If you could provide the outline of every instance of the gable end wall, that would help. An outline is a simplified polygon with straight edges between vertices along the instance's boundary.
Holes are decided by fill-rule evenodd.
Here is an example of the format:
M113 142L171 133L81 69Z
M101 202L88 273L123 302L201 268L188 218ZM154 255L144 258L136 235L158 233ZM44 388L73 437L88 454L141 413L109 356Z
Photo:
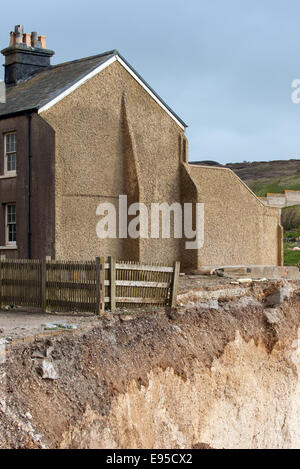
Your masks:
M49 123L55 132L56 142L55 209L55 256L59 259L91 259L99 255L111 255L121 259L132 258L131 248L126 240L110 239L99 239L96 234L96 224L100 217L96 217L96 208L100 202L113 202L117 207L118 195L128 193L128 187L133 187L137 182L133 180L129 185L125 177L128 173L128 168L136 158L140 169L140 201L148 205L152 202L180 202L180 156L179 141L185 133L174 121L149 95L119 63L115 62L48 110L40 114L43 119ZM180 258L180 242L176 239L140 240L138 252L140 260L169 263Z

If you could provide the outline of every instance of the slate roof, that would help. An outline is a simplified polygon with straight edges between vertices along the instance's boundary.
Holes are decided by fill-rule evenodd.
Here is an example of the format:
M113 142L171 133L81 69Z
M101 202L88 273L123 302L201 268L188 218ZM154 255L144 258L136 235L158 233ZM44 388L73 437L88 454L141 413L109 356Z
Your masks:
M8 116L39 109L51 101L80 80L99 66L117 54L161 102L176 118L184 127L188 127L157 94L146 82L128 63L115 49L101 54L60 64L49 67L12 87L7 87L6 92L6 104L0 103L0 119Z
M0 117L35 109L37 110L59 95L94 69L115 55L116 51L111 51L103 54L60 64L52 66L34 75L30 78L6 89L6 104L0 104Z

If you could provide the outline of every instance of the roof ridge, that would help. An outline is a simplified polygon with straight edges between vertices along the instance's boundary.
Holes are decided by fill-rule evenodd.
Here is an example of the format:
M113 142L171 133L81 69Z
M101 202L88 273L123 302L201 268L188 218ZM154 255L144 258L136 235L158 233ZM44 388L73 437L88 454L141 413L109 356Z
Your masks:
M52 70L50 69L57 68L63 66L80 62L93 59L111 55L116 55L118 54L118 50L116 49L114 49L103 53L77 59L71 60L73 61L68 61L53 65L47 67L47 70Z
M117 49L115 49L99 54L97 54L93 56L84 57L82 58L60 63L55 65L51 65L35 72L19 82L18 82L17 86L19 84L27 82L46 72L68 65L76 64L77 63L87 61L92 59L99 58L100 60L101 57L117 55L119 53ZM11 85L12 88L16 86L16 85Z

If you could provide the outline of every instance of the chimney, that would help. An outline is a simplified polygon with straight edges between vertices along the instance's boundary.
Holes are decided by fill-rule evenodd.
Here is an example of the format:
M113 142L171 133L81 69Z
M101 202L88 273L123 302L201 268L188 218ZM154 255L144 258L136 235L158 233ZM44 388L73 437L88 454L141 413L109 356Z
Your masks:
M14 85L23 80L27 79L33 74L41 71L50 66L50 58L54 55L54 51L46 49L46 37L35 32L30 34L24 33L24 29L23 25L17 25L12 33L10 33L10 40L9 47L2 50L1 52L5 57L5 81L6 85Z

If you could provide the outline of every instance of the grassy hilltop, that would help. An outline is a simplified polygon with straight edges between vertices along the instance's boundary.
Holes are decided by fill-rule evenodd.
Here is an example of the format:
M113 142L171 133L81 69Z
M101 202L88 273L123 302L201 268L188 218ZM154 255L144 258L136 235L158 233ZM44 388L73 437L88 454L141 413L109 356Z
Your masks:
M266 162L257 162L229 163L225 166L213 161L207 161L191 162L194 164L224 167L232 169L253 191L258 196L266 196L268 192L282 193L286 190L300 190L300 160L291 159L293 160L282 160Z
M249 163L226 164L226 166L233 170L253 191L258 196L266 196L267 193L282 193L286 190L300 190L300 160L288 160L284 161L257 162Z

